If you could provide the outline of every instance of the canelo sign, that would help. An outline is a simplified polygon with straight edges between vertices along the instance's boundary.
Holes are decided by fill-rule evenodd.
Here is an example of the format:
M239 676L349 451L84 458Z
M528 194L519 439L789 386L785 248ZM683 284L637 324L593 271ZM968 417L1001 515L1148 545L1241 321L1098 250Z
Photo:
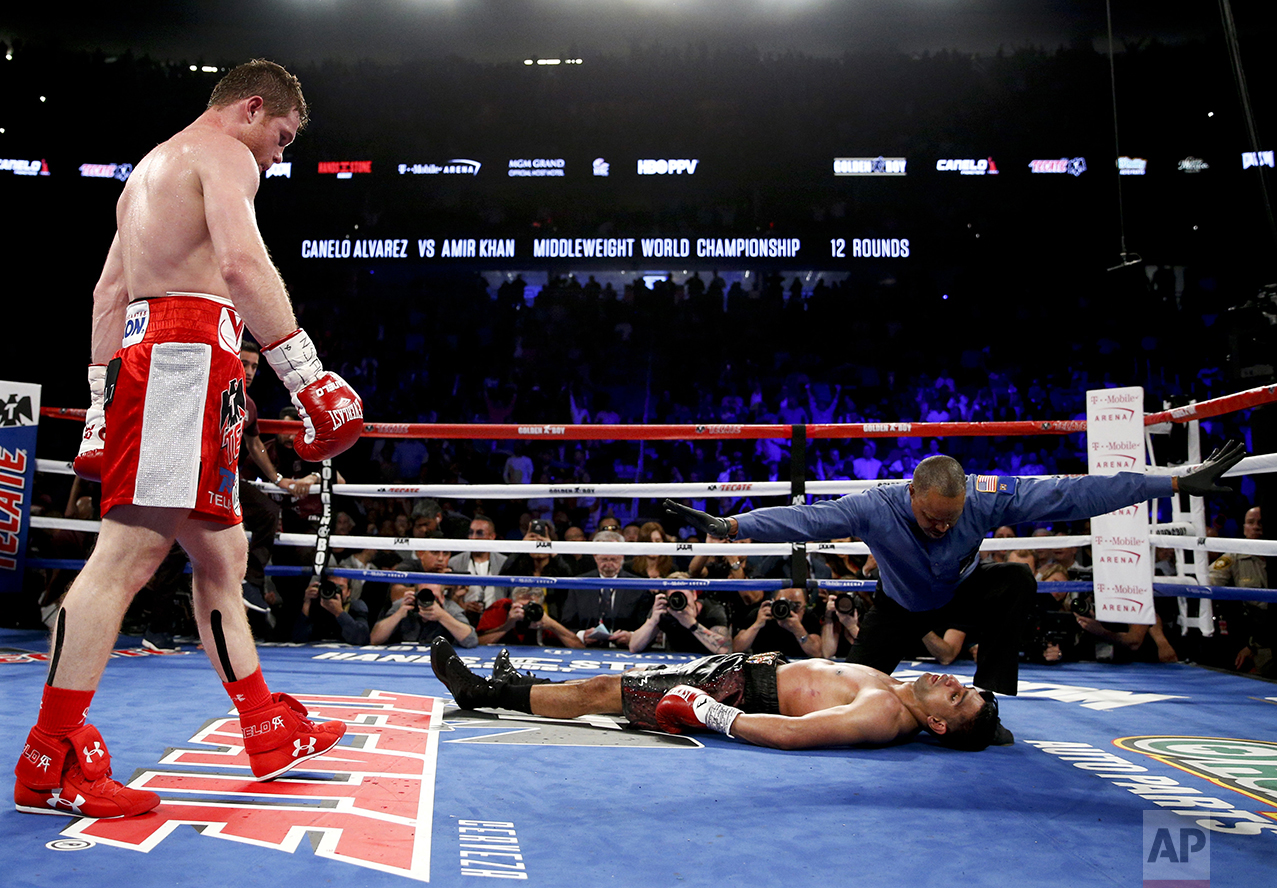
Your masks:
M442 720L442 701L432 697L372 690L361 696L296 695L320 719L342 719L361 746L341 744L306 764L304 771L265 784L252 781L238 720L234 715L212 720L192 736L193 747L168 751L157 768L141 770L128 782L130 786L160 792L164 799L158 808L142 816L117 819L80 819L61 832L63 836L149 853L182 825L192 825L204 835L292 853L309 836L317 856L426 882L430 880L431 837L439 730Z

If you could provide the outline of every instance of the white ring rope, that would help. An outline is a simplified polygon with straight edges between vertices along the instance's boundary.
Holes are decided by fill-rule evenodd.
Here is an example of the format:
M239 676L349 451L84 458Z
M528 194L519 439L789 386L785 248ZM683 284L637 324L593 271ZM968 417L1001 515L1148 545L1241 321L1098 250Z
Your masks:
M1277 554L1277 540L1230 539L1214 537L1159 536L1155 544L1157 547L1188 550L1205 549L1210 551L1271 557Z
M787 556L793 554L796 543L622 543L594 542L402 538L332 535L329 546L342 549L420 552L424 550L547 554L700 555L730 555L734 554ZM1156 533L1150 545L1157 548L1208 549L1213 552L1277 556L1277 541L1212 537L1208 538ZM1091 537L1086 535L986 538L979 551L1006 551L1091 546ZM32 515L31 527L43 529L61 529L97 533L101 522ZM869 553L868 545L858 542L813 542L804 544L807 552L865 555ZM312 547L315 539L313 534L280 533L276 541L284 546Z
M1277 472L1277 454L1260 454L1246 457L1221 476L1227 478L1255 474ZM1165 475L1180 476L1196 468L1201 464L1185 464L1174 466L1162 466L1150 465L1146 467L1146 473L1150 475Z
M333 494L357 497L433 497L456 500L495 499L523 499L601 497L614 499L667 497L676 498L735 498L742 495L790 497L793 489L789 482L766 482L668 483L637 484L633 483L614 483L581 485L547 484L450 484L393 485L333 484ZM852 480L807 482L806 489L809 494L840 494L855 493L882 485L907 483L907 479L882 479L870 481ZM271 482L253 481L253 485L267 493L279 493L281 489ZM311 486L311 493L318 492L318 484Z
M675 497L720 497L744 494L760 496L789 496L792 488L789 482L754 482L669 483L651 484L604 483L583 485L561 484L414 485L410 484L337 484L333 486L334 494L367 497L403 497L424 496L454 499L514 499L560 497L568 498L589 496L620 498ZM856 480L808 481L805 486L809 495L829 495L855 493L877 486L902 483L909 479ZM1222 477L1229 477L1277 472L1277 454L1262 454L1246 457ZM44 473L70 475L74 473L70 461L37 459L37 470ZM1150 475L1181 475L1195 468L1197 463L1169 467L1150 465L1145 468ZM281 492L273 483L254 481L254 485L267 492ZM1018 477L1048 478L1065 476L1047 475ZM319 484L314 484L310 492L318 492Z

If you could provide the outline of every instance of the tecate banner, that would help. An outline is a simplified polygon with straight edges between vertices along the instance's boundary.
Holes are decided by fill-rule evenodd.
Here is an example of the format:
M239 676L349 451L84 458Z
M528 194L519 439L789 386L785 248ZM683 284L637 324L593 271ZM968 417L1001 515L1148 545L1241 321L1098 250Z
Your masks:
M40 385L0 380L0 592L21 592L32 493L36 463L36 445L41 389Z

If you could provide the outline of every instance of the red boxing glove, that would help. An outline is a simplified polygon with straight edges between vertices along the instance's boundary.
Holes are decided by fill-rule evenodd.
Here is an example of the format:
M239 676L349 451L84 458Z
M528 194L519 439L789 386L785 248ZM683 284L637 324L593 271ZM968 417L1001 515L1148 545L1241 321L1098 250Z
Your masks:
M705 692L687 685L680 685L667 692L657 704L655 711L655 720L662 731L673 734L682 734L684 728L708 728L731 737L731 728L737 716L742 715L742 710L719 702Z
M104 399L106 365L92 364L88 368L88 378L91 397L91 401L86 413L85 425L78 453L73 462L73 469L76 475L87 481L100 482L104 459L104 432L105 428Z
M286 387L305 427L305 432L295 440L294 449L304 461L317 462L334 457L350 448L361 436L363 415L362 401L352 387L337 374L323 369L310 338L303 330L299 329L282 340L263 349L262 353Z

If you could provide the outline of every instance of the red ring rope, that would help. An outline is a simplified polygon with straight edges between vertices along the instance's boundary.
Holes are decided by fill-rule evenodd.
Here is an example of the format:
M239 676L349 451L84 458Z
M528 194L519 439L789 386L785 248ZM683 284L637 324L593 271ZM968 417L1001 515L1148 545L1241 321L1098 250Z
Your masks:
M796 426L752 424L634 425L387 423L365 423L363 437L499 440L663 440L792 438ZM920 422L813 424L804 426L807 439L846 438L1047 435L1086 432L1086 420L1023 420L994 422ZM1264 386L1145 416L1145 426L1168 422L1184 422L1209 418L1277 401L1277 384ZM259 419L260 430L268 434L301 430L302 426L298 421ZM41 407L42 417L84 420L85 409Z

